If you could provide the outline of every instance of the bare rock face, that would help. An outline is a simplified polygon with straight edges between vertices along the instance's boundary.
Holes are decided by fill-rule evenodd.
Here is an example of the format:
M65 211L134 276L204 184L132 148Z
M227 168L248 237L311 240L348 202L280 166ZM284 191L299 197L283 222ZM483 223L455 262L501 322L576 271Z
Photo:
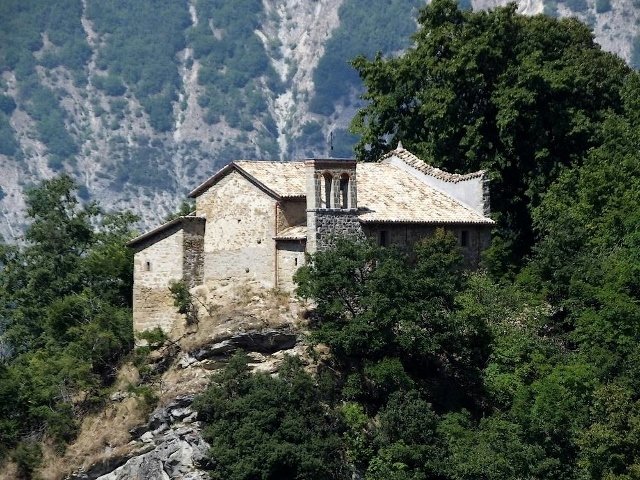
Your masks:
M209 477L204 469L209 464L206 455L209 445L201 438L199 422L195 420L197 414L190 409L194 396L188 395L179 397L164 407L157 408L151 415L148 423L131 431L134 437L132 443L137 445L127 456L108 459L93 466L83 472L79 472L68 477L71 480L126 480L134 478L139 479L169 479L204 480Z
M149 369L157 373L147 385L159 393L160 405L147 416L145 422L130 429L130 440L126 448L114 449L114 453L105 452L101 458L67 476L67 480L122 480L137 479L144 480L169 479L204 480L208 478L207 469L212 466L207 455L209 446L202 436L200 423L192 406L195 397L206 388L211 371L221 368L233 354L239 350L245 351L250 358L250 367L255 371L276 373L285 355L305 356L305 347L300 341L300 335L291 322L280 325L275 324L269 327L231 329L195 346L187 347L190 343L170 342L169 346L150 359ZM110 398L115 403L129 400L131 394L124 392L115 392ZM155 368L162 363L163 369Z

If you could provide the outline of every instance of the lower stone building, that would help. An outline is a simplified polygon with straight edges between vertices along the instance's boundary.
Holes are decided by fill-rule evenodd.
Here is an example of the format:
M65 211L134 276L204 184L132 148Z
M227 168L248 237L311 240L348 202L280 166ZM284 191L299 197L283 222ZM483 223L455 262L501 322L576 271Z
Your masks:
M226 282L254 282L266 288L293 289L292 275L305 261L305 254L328 248L335 238L342 236L369 238L381 245L410 246L442 227L456 235L469 267L477 265L482 251L489 246L492 220L487 217L489 210L488 181L483 171L463 175L451 174L430 166L400 146L375 163L361 163L345 159L315 159L300 161L235 161L224 167L190 193L195 200L195 213L168 222L132 240L128 245L134 249L134 328L137 332L157 327L169 331L179 319L167 286L173 281L184 281L188 287Z

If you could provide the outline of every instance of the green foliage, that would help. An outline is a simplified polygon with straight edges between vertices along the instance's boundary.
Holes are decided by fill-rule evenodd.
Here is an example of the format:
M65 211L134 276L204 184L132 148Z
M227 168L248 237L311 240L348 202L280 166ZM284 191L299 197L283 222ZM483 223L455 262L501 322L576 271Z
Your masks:
M15 137L15 133L9 122L8 117L4 113L0 112L0 154L10 156L12 156L16 154L19 148L19 145Z
M588 5L586 0L564 0L565 5L569 7L573 12L584 12L588 10Z
M358 75L348 63L357 55L373 56L379 51L390 54L409 46L409 37L415 30L415 24L408 13L410 9L423 5L423 1L379 0L364 2L360 0L347 0L341 4L339 11L340 24L333 32L325 47L325 53L321 58L314 72L315 95L310 104L311 110L317 113L329 115L333 112L336 101L344 101L351 91L361 85Z
M24 435L45 433L58 442L68 442L75 434L80 414L94 405L101 395L100 389L114 378L118 362L132 346L131 302L132 256L123 244L131 235L130 227L135 217L129 214L105 214L94 204L80 205L74 193L75 185L65 176L49 180L27 192L27 213L31 222L25 234L26 245L21 248L3 245L0 249L0 327L4 362L0 370L0 435L6 448L14 445Z
M211 445L210 454L215 461L210 475L214 479L236 480L292 478L314 480L351 478L342 462L340 434L342 426L338 418L328 410L323 401L326 397L295 358L287 358L276 378L264 373L252 375L248 372L246 355L240 354L231 359L226 369L213 377L211 387L193 403L200 420L205 423L204 436Z
M138 143L130 146L124 141L112 145L112 150L122 161L117 165L114 189L118 190L130 184L165 190L175 189L175 181L170 169L173 152L165 147L162 143L157 144L153 142L149 143L149 137L140 139Z
M60 169L65 161L71 160L77 152L77 146L65 127L66 116L54 93L42 85L35 69L38 62L49 69L61 65L71 70L76 78L81 79L86 76L84 69L91 54L81 22L82 4L81 0L64 0L53 2L38 0L26 2L10 0L0 4L0 70L15 70L20 104L35 121L38 139L46 145L51 166ZM6 118L0 112L0 153L14 156L19 153L17 142ZM8 115L16 106L11 99L3 95L0 101L0 110ZM51 44L37 60L34 53L43 48L42 38L46 35Z
M621 87L631 71L622 60L602 51L595 43L589 28L575 20L557 20L543 16L528 17L516 14L515 5L483 12L460 11L453 0L435 0L419 14L420 29L414 37L415 45L398 58L368 60L361 56L354 63L365 84L367 105L357 113L352 125L353 131L363 136L355 149L359 158L367 160L377 158L400 140L408 148L431 163L451 171L465 172L483 169L490 171L492 203L498 226L489 258L493 273L500 274L517 271L530 251L535 238L532 230L531 209L539 205L547 189L566 167L582 164L590 149L598 145L604 119L609 112L621 112Z
M172 281L169 285L169 290L174 300L174 306L177 307L177 312L185 316L188 325L198 323L198 311L188 287L184 281Z
M144 331L137 334L138 338L146 341L150 348L157 348L163 344L166 341L167 337L166 333L159 327L155 327L154 329Z
M177 98L177 91L180 87L180 79L175 59L176 54L185 47L184 31L190 23L187 4L170 0L126 2L115 0L92 0L87 2L87 15L94 23L96 30L107 37L106 45L99 52L97 63L100 68L109 72L105 77L97 76L93 78L94 84L110 95L121 95L124 91L123 79L140 102L148 115L153 128L161 132L169 130L173 126L172 104Z
M346 396L370 404L374 409L385 401L389 394L397 389L411 387L414 381L421 383L429 382L434 403L446 401L440 396L446 389L449 402L454 402L457 394L459 400L468 402L473 391L477 373L473 363L484 355L485 329L481 322L472 317L462 318L454 313L455 297L463 288L462 257L455 244L455 238L438 230L435 235L418 244L412 254L370 245L341 241L334 250L314 256L308 264L300 268L295 278L299 284L298 295L316 301L316 327L311 339L328 345L337 360L349 375L345 388ZM448 382L447 375L457 378L455 382ZM446 373L433 376L433 372Z
M1 111L6 114L9 115L15 110L16 106L16 104L12 97L11 97L7 95L0 94L0 111Z
M609 0L596 0L595 5L596 13L605 13L611 10L612 6L611 5L611 1Z
M268 111L267 104L261 92L261 87L265 80L270 87L278 92L280 80L271 65L262 42L255 32L265 19L263 3L257 0L198 0L196 8L200 22L189 30L188 37L194 49L194 55L201 63L198 79L199 84L205 87L205 92L197 101L207 112L205 119L210 124L220 121L222 116L231 127L248 131L254 130L252 121L242 123L241 118L259 120L267 137L275 137L274 123Z
M114 96L121 96L126 92L126 88L121 79L117 76L112 74L106 75L97 75L92 77L92 84L97 88L104 91L107 95Z
M35 469L39 466L42 460L42 450L40 444L35 442L21 442L16 448L13 454L13 459L17 465L19 474L25 478L31 478L31 475Z
M163 221L167 222L182 216L187 216L195 212L195 200L188 198L190 199L184 199L181 203L178 209L175 213L169 214Z

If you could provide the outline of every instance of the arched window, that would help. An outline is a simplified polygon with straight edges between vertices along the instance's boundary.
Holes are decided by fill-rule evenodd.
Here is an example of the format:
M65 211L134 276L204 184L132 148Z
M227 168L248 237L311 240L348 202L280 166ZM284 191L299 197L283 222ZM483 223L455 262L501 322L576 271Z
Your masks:
M341 209L345 209L349 208L349 177L347 173L341 175L339 187L340 189Z
M324 194L325 208L332 208L332 203L331 199L332 197L332 187L333 179L330 173L323 173L324 181Z

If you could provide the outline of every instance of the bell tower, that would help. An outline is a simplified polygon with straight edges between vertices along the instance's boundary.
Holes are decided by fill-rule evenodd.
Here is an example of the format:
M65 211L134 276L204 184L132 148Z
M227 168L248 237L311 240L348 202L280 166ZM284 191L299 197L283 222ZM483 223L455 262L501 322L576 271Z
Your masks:
M307 213L307 251L311 253L331 246L337 237L348 236L361 236L362 232L358 218L356 161L349 159L312 159L305 161L306 173Z

